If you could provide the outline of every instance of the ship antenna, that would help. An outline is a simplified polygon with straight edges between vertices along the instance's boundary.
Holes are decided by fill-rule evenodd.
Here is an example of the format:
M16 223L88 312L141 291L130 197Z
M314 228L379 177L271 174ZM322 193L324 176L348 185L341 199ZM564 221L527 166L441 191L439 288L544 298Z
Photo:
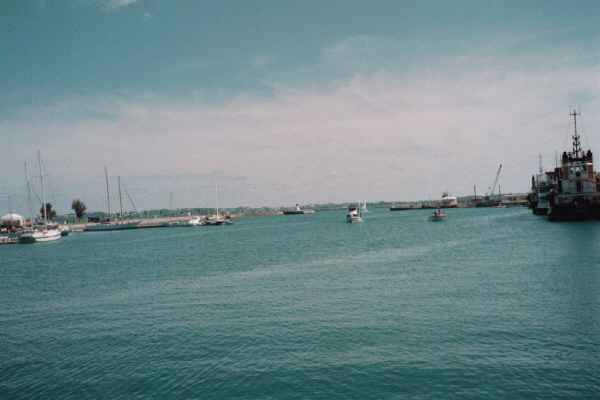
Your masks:
M580 137L577 131L577 116L582 115L579 113L574 109L570 114L570 116L572 116L574 120L574 133L572 137L573 141L573 157L578 158L580 154L581 150Z

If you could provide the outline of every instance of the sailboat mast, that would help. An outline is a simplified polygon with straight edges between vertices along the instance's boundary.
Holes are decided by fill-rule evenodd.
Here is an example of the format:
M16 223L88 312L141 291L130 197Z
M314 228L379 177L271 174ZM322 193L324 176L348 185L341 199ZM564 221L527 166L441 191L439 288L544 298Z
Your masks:
M110 221L111 213L110 203L109 184L108 175L106 166L104 167L106 186L107 204L107 208L108 218Z
M44 183L44 178L41 160L41 153L38 149L38 161L40 177L41 194L42 200L42 209L44 221L44 224L47 225L47 210L45 198Z
M218 219L219 217L219 213L218 196L218 188L217 184L215 184L215 188L216 204L216 215Z
M29 210L30 221L33 227L33 214L32 197L31 184L28 171L28 166L26 161L24 164L26 181L27 187L27 203Z
M118 180L118 188L119 194L120 212L120 219L123 220L123 207L122 200L121 183L121 179L119 175Z

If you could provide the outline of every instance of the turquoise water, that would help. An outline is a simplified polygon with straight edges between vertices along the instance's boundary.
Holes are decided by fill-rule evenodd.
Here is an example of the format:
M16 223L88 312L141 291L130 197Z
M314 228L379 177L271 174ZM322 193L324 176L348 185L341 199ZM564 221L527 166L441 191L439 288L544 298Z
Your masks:
M231 399L413 399L600 398L600 223L550 223L524 209L450 209L448 222L427 223L427 211L389 212L381 209L368 214L363 225L347 225L343 212L318 213L313 215L248 219L231 226L75 234L58 243L0 247L0 399Z

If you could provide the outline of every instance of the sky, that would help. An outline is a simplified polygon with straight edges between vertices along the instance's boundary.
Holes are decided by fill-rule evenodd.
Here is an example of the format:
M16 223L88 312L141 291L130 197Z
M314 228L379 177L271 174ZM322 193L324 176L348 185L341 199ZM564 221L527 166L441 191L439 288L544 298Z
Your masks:
M216 204L215 188L218 184L220 206L292 206L296 203L436 199L445 191L458 195L488 192L500 163L504 166L500 179L503 192L526 192L541 153L545 167L553 167L556 153L568 149L572 124L568 112L575 106L582 112L579 123L585 147L600 151L600 3L596 1L364 1L354 0L306 1L68 0L6 0L0 6L0 147L2 154L0 181L0 213L10 208L25 213L25 161L37 183L36 151L41 150L49 199L60 212L67 212L73 198L81 198L91 211L105 209L104 166L108 167L114 203L118 175L139 209L175 207L212 207Z

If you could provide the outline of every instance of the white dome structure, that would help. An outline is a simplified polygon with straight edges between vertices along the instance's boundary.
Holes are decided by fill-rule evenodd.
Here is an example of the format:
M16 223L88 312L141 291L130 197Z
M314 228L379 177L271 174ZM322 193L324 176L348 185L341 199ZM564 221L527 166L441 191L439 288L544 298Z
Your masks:
M25 219L20 215L14 213L10 213L5 215L0 218L0 224L3 226L23 226L25 222Z

